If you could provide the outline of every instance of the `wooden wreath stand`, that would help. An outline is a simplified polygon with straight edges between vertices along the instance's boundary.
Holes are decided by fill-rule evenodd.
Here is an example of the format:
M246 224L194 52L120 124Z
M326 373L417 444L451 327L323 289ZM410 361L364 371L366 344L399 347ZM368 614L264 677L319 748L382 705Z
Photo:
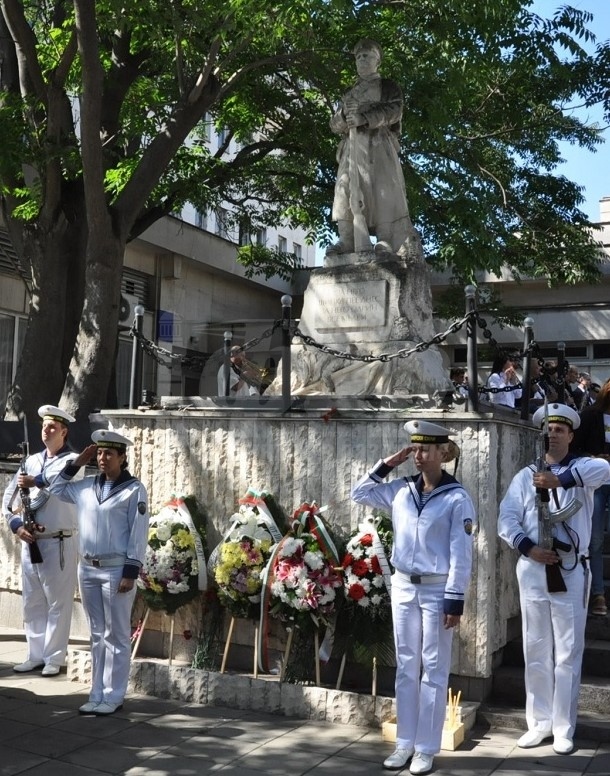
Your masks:
M151 611L150 607L147 607L143 617L138 635L132 649L131 655L133 659L136 657L149 615ZM169 617L170 621L170 635L169 642L168 665L172 666L174 635L175 615L165 613L165 616Z
M373 656L372 673L372 681L371 696L376 698L377 692L377 658ZM347 657L347 652L344 652L342 656L335 690L340 690Z
M320 654L319 633L319 629L316 628L314 635L314 648L315 670L315 686L320 687L321 685L320 670ZM294 635L294 627L287 630L288 636L284 652L280 677L280 681L284 680Z
M232 616L229 626L227 636L225 647L223 654L220 671L221 674L225 672L227 660L232 638L236 617ZM254 647L253 670L253 674L254 678L258 678L258 638L259 628L258 624L255 624L254 629Z

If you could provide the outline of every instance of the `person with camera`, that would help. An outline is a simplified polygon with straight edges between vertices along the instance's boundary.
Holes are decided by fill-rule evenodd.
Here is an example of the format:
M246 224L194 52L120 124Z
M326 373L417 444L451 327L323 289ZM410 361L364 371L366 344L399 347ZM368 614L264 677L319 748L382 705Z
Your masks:
M76 419L60 408L52 405L42 405L37 412L43 421L41 434L44 451L27 456L21 471L15 474L5 492L3 500L3 512L12 531L22 544L22 600L24 627L27 645L27 656L25 661L12 667L16 673L26 673L42 668L42 676L56 676L66 661L77 573L77 523L75 506L63 503L46 489L70 460L77 456L68 447L68 426ZM24 526L23 504L18 508L20 492L27 495L30 510L34 512L36 523L43 531ZM41 562L33 562L30 547L35 543L40 549Z
M230 348L228 371L223 363L218 371L217 378L219 396L243 397L256 396L260 395L260 370L246 358L246 353L241 346L235 345Z
M522 393L521 383L517 371L517 359L509 355L503 354L499 354L494 360L491 373L487 381L487 389L493 389L489 394L491 403L497 406L502 406L511 409L515 409L517 400L521 399Z

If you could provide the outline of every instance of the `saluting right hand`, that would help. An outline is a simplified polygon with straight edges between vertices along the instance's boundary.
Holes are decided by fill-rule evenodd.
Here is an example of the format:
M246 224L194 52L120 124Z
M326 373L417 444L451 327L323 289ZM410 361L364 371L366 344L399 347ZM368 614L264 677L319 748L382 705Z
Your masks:
M79 455L76 459L73 460L72 465L79 467L86 465L96 454L97 448L97 444L91 444L86 447Z
M407 460L410 454L414 448L411 446L407 446L385 459L384 458L384 463L389 466L395 467Z

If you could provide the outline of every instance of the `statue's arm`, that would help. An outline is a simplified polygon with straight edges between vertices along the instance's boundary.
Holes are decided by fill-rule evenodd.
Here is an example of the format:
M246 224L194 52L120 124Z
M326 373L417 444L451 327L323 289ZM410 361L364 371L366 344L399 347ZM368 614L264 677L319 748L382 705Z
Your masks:
M383 126L389 126L400 123L403 111L403 97L401 88L395 82L389 81L384 81L382 87L382 92L380 101L375 103L371 103L361 109L361 113L366 119L369 128L374 129Z
M337 134L347 134L349 130L343 109L343 104L340 104L339 108L335 114L332 117L330 121L330 127L333 132Z

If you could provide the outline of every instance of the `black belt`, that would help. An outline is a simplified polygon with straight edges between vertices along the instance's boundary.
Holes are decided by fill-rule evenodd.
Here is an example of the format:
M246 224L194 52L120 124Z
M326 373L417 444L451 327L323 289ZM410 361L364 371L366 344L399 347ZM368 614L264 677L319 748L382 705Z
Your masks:
M396 573L408 581L413 584L439 584L445 582L448 578L448 574L411 574L400 571L397 568Z

